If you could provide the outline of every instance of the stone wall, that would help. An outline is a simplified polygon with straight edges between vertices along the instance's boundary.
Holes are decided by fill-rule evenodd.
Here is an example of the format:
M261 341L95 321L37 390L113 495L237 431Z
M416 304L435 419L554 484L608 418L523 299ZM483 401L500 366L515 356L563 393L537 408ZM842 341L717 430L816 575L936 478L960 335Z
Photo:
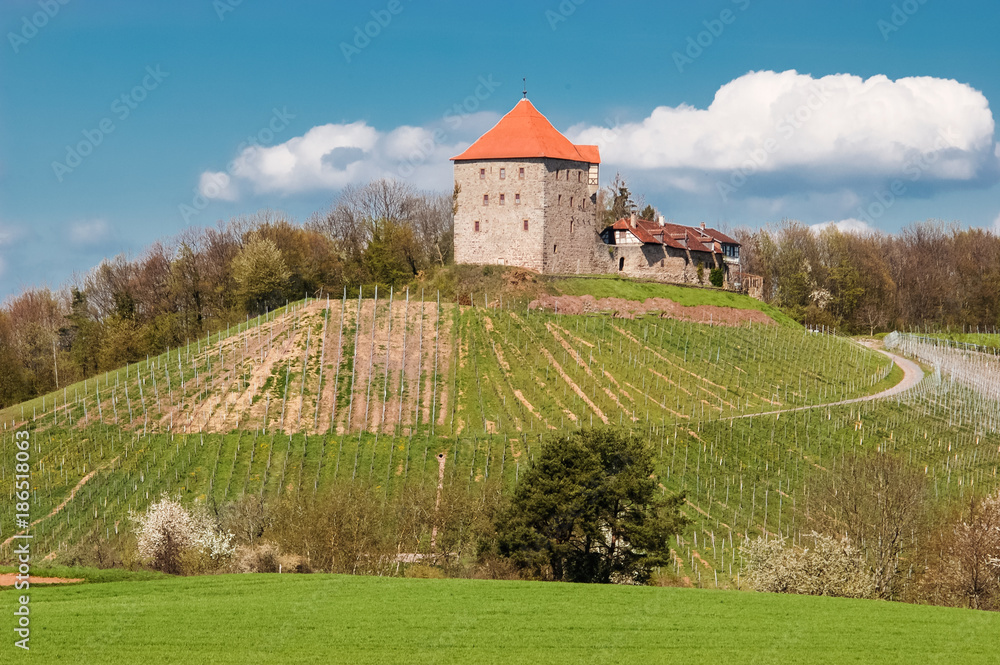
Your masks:
M695 251L690 252L670 247L654 245L615 245L612 259L615 272L629 277L684 284L698 284L697 267L699 263L704 266L703 275L704 284L709 285L709 272L716 264L712 253ZM724 267L727 283L729 279L728 267L719 260L718 264Z
M596 188L592 183L598 166L583 162L538 158L518 160L483 160L455 162L455 182L459 187L455 220L455 259L457 263L518 265L545 273L602 273L611 271L610 258L599 237L596 216ZM521 167L525 170L523 180L520 176ZM483 204L484 196L488 196L488 205Z
M485 160L454 163L455 180L460 189L457 199L454 237L456 263L516 265L544 272L544 231L543 224L545 179L547 171L542 159L523 160ZM484 194L489 196L489 205L483 205ZM524 178L520 179L519 168L525 168ZM528 230L524 231L524 220L528 220ZM480 231L475 231L475 224L478 220ZM505 201L500 205L501 193ZM520 204L516 201L520 193ZM501 168L505 177L501 178Z
M606 272L609 267L606 260L600 261L600 252L595 252L595 243L601 243L596 215L596 194L589 183L593 164L563 160L545 160L544 188L545 216L544 272L563 274L585 274Z

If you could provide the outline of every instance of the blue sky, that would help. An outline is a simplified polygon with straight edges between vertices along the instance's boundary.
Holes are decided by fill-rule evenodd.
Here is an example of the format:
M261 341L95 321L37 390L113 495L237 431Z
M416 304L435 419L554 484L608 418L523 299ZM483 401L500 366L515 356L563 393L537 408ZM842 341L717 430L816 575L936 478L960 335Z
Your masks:
M529 98L557 127L579 142L597 142L602 149L602 185L620 170L644 199L677 223L758 226L789 218L893 231L914 221L935 218L993 228L1000 226L1000 159L991 104L1000 104L1000 3L938 0L809 2L746 0L644 3L583 0L489 3L382 0L348 3L251 0L178 0L168 3L109 0L5 0L0 10L0 299L40 283L56 288L117 252L136 253L153 240L266 207L284 211L300 221L329 206L342 186L381 176L400 177L423 189L450 189L450 157L487 129L520 98L522 75L528 78Z

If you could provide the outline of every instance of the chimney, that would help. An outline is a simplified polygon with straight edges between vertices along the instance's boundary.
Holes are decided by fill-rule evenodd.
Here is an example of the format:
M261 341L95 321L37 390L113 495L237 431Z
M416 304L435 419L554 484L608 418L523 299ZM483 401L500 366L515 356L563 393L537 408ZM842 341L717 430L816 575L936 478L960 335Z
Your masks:
M636 212L632 212L630 218L630 223L633 228L637 228L638 215Z
M658 219L658 223L660 227L665 227L665 219L663 215L660 215Z
M703 220L700 224L700 227L703 232L706 230L706 225L704 221Z

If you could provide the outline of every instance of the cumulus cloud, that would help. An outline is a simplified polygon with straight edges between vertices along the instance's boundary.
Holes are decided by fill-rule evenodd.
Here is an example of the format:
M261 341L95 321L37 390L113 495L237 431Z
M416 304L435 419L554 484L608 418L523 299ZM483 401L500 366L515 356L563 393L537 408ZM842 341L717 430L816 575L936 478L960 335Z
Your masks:
M706 192L725 186L739 191L748 180L757 179L759 186L739 193L749 197L765 185L770 194L781 195L785 191L833 191L842 187L900 177L930 183L966 182L997 174L1000 149L994 142L994 120L985 95L969 86L952 80L924 77L902 78L894 81L881 75L865 79L844 73L816 78L793 71L759 71L746 74L722 86L706 110L687 105L658 107L644 120L611 128L580 125L570 128L569 135L574 142L599 144L605 163L634 170L653 171L671 188L689 192Z
M843 233L847 233L864 236L876 232L875 228L865 221L854 218L849 218L837 221L829 221L816 224L810 226L810 230L817 234L827 228L834 227Z
M71 244L80 247L91 247L99 245L110 239L112 235L112 229L110 225L106 220L100 219L93 220L84 220L71 223L68 228L68 238Z
M345 124L329 124L313 127L304 134L274 146L252 146L245 149L232 161L227 171L206 171L200 175L198 191L208 199L234 201L245 193L284 195L316 190L338 190L350 184L360 184L381 176L409 181L422 188L449 188L453 176L449 158L462 150L497 120L497 114L480 112L466 115L445 114L440 121L424 127L402 126L386 131L379 130L362 121Z

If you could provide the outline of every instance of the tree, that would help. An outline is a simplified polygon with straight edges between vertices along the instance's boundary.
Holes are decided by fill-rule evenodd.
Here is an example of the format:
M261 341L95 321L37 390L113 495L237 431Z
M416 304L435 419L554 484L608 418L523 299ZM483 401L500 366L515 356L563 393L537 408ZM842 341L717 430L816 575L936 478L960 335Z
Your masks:
M134 523L139 554L150 561L154 568L168 574L181 574L182 570L182 556L189 550L200 550L214 560L230 557L234 553L233 534L219 530L205 514L193 515L178 502L164 494L159 501L149 506L144 513L131 516Z
M787 544L782 537L766 539L762 537L745 543L742 549L749 586L757 591L856 598L870 598L874 591L874 580L861 555L846 538L840 540L814 532L810 536L815 546L811 549Z
M511 506L497 517L497 551L521 569L526 569L543 578L579 582L646 582L652 567L668 563L670 537L682 530L689 522L678 512L685 499L683 495L663 496L658 481L653 472L653 452L646 442L611 429L580 430L549 442L518 485Z
M638 207L624 179L620 173L616 173L612 183L603 190L599 198L599 202L602 207L599 211L598 218L604 225L610 225L623 218L630 216Z
M937 549L937 555L929 567L925 585L935 601L956 605L966 605L975 609L997 609L1000 605L1000 492L984 498L971 497L967 508L945 527Z
M895 598L909 555L915 551L915 534L923 532L927 516L924 474L906 464L903 460L883 452L874 452L866 455L847 458L842 467L829 474L813 497L813 517L818 520L821 532L844 534L859 546L873 575L876 597L887 599Z
M239 303L248 311L259 311L265 307L272 308L278 304L290 274L280 251L272 240L261 237L257 232L251 232L246 243L233 260L232 271L233 280L236 284L236 296Z

